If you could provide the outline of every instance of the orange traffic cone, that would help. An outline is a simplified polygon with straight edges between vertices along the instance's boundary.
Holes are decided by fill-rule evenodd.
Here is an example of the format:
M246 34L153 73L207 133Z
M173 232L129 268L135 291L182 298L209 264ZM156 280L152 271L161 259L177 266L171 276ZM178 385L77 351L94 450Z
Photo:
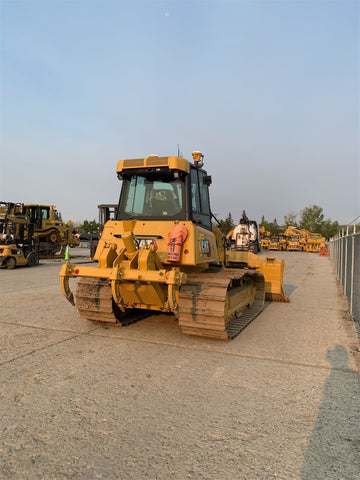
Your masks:
M320 256L328 256L328 251L325 247L321 249L319 253Z

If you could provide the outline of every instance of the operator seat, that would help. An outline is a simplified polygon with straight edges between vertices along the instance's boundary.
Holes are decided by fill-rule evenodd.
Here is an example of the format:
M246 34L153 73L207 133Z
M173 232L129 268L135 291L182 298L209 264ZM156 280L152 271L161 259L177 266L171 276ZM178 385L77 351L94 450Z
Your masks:
M165 189L160 190L154 190L151 202L152 208L152 215L157 216L172 215L176 213L179 209L176 204L174 197L174 193L172 191Z

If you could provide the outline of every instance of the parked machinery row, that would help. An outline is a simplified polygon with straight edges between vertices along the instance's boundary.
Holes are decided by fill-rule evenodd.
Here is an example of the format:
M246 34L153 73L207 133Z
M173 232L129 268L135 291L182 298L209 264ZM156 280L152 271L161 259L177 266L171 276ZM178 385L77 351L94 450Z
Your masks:
M261 248L265 250L284 251L315 252L319 253L321 249L325 247L325 238L320 234L310 232L304 229L300 229L290 226L289 226L283 234L275 235L271 235L271 233L266 231L263 226L260 230L260 236Z

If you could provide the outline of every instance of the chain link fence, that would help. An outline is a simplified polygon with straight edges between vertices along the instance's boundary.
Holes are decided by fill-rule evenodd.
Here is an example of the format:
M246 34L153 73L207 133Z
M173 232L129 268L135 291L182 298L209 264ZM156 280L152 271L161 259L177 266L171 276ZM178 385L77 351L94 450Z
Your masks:
M350 312L360 325L360 215L344 228L334 237L329 240L329 250L330 258L335 267L338 278L343 288L343 292L347 298Z

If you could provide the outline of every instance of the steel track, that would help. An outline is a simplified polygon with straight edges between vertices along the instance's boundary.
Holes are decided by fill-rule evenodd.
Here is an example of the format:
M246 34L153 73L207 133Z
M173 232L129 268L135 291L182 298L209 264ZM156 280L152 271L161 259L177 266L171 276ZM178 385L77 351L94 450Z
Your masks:
M265 289L263 276L254 270L223 269L208 273L188 274L186 284L182 286L179 295L179 309L178 314L179 324L183 332L187 334L226 340L236 337L261 311L264 305ZM111 289L108 281L103 279L81 278L76 291L76 306L81 316L89 321L108 324L118 324L126 326L154 314L154 310L130 309L122 313L113 300ZM238 307L229 307L232 294L240 296L241 300Z
M115 323L125 326L132 324L155 313L154 311L135 309L129 309L123 313L117 306L113 300L111 288L107 280L90 278L81 278L78 284L76 295L76 306L81 316L86 319L93 322L114 324Z
M214 273L192 274L188 275L187 282L181 289L179 293L179 324L183 332L189 334L225 340L233 339L260 313L264 305L265 291L264 279L262 275L252 270L224 269ZM240 306L235 312L228 307L229 299L233 293L243 296Z

